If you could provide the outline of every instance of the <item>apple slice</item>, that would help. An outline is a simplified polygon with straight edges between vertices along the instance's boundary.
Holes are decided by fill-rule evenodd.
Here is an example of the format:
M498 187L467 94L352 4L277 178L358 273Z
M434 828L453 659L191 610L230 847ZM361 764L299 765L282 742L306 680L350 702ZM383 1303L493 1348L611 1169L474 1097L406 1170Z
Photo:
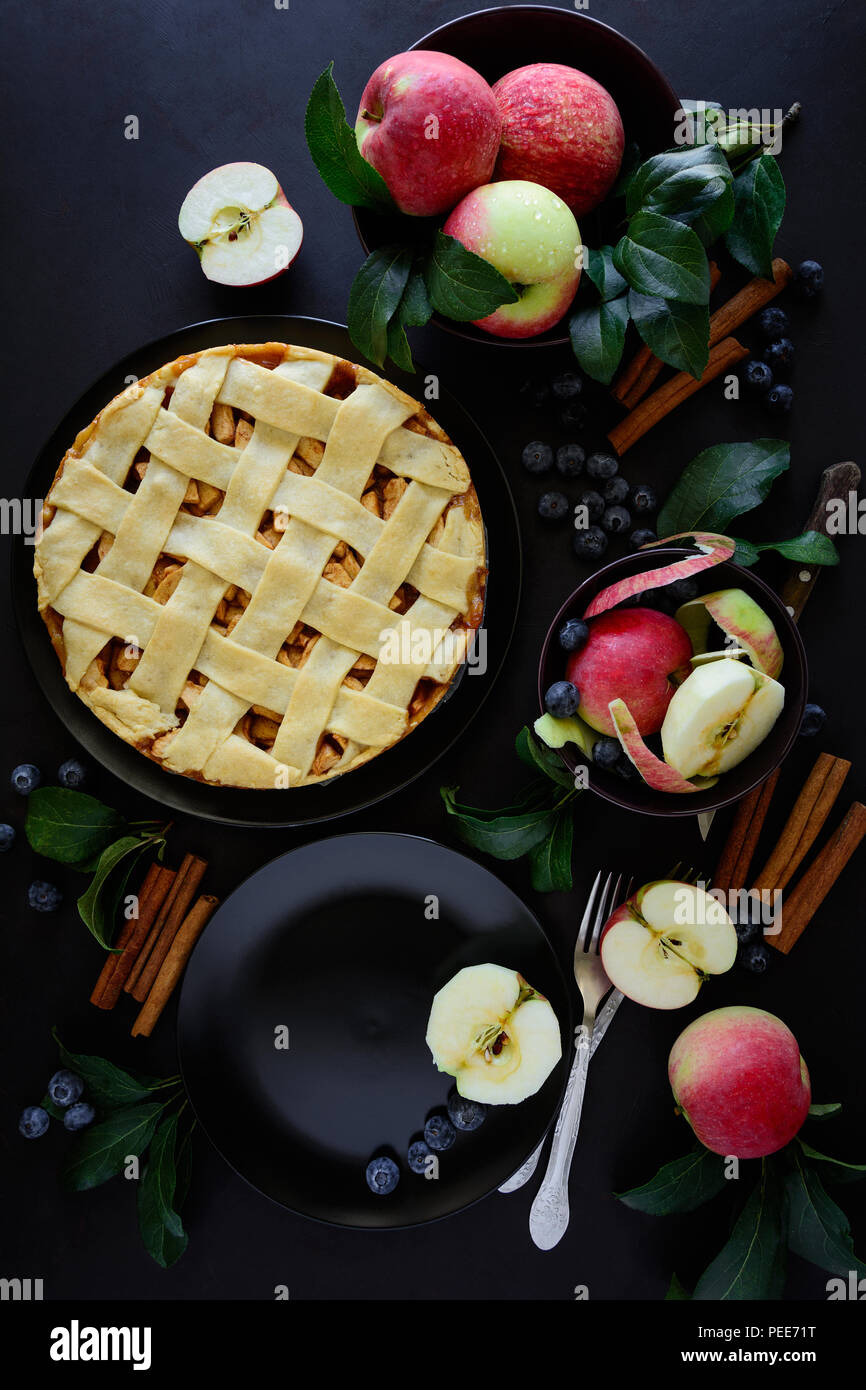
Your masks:
M591 758L594 745L601 735L591 728L577 715L559 718L546 713L534 721L534 732L550 748L559 749L569 742L575 743L587 757Z
M679 533L644 548L648 550L679 539L692 538L701 553L659 568L639 573L622 580L602 590L591 602L584 614L585 619L601 614L634 595L684 579L731 558L735 551L735 542L726 537L712 533Z
M733 659L748 658L748 652L740 648L726 648L713 651L708 651L695 654L690 659L691 669L722 659L728 658Z
M615 732L626 754L646 784L655 790L674 793L693 793L703 790L714 784L714 779L699 785L687 780L680 772L657 757L645 743L624 700L618 699L610 702L609 709Z
M754 667L775 679L780 675L783 663L783 651L774 624L763 608L742 589L734 588L709 594L688 602L677 611L676 619L687 629L696 655L706 651L710 620L714 621L730 637L736 640L748 654Z
M284 272L297 256L304 235L301 219L288 202L274 174L263 166L249 162L237 162L220 166L202 177L187 194L179 213L178 224L181 235L197 250L205 276L214 282L234 286L248 286L265 282Z
M770 732L783 708L785 691L778 682L739 661L727 657L696 668L675 692L669 705L661 731L665 761L685 778L698 774L709 776L729 770L748 756Z
M453 1076L460 1096L486 1104L516 1104L538 1091L562 1056L559 1025L550 1004L515 971L491 963L463 968L435 995L428 1022L426 1040L438 1069Z
M601 960L612 983L635 1002L661 1010L683 1007L693 1001L707 977L726 972L733 965L737 950L736 930L727 912L716 899L699 887L674 880L662 880L646 885L613 913L603 929L601 941Z

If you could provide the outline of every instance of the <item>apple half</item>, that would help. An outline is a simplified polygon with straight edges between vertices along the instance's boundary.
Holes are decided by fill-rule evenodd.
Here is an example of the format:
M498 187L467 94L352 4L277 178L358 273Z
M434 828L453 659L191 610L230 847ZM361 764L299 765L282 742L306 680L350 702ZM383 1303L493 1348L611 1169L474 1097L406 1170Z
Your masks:
M733 966L737 951L737 938L733 922L721 904L701 887L674 880L661 880L646 885L612 913L601 934L601 955L603 966L613 985L635 1002L657 1009L676 1009L693 1002L706 978L726 972Z
M748 654L754 667L774 679L778 678L783 666L783 650L774 624L762 607L742 589L734 588L712 593L690 601L679 608L675 616L689 634L696 654L706 653L710 625L713 621Z
M202 177L188 193L180 209L178 224L181 235L198 253L204 274L212 281L229 286L249 286L265 282L283 273L292 264L300 249L304 233L301 218L288 202L274 174L262 165L250 162L235 162L218 167Z
M742 762L766 737L776 723L784 704L784 689L779 682L737 659L725 658L696 667L674 693L662 724L661 737L665 762L684 778L722 774Z
M550 1003L513 970L491 963L463 968L434 996L425 1037L438 1070L453 1076L460 1096L485 1104L517 1104L537 1092L562 1057L559 1025Z
M735 542L729 538L715 533L686 532L669 537L642 548L648 550L681 539L692 539L700 553L670 564L630 576L600 591L591 602L583 615L585 619L601 614L636 595L690 577L731 558L735 552Z

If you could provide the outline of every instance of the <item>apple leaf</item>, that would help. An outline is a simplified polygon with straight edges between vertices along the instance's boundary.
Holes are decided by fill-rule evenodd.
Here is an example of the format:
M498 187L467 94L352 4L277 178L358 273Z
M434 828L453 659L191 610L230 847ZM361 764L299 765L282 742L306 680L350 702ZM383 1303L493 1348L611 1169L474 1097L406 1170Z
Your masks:
M662 536L695 528L723 530L729 521L758 506L766 497L775 478L789 467L790 450L787 441L762 438L746 443L720 444L705 450L687 465L658 514L657 533Z
M761 1180L751 1193L735 1225L729 1241L700 1278L693 1294L693 1301L769 1300L780 1298L784 1287L786 1256L783 1224L784 1190L775 1167L765 1163Z
M817 1172L804 1164L799 1157L795 1155L793 1171L788 1176L786 1185L788 1200L788 1242L790 1249L808 1261L833 1274L845 1277L853 1270L857 1276L866 1275L866 1265L855 1255L848 1220L845 1214L828 1196Z
M762 551L774 550L793 561L822 566L835 566L841 561L832 539L822 533L814 531L808 531L787 541L756 543L740 539L736 540L735 562L744 567L749 567L757 562Z
M699 304L708 304L710 290L709 266L704 248L697 234L681 221L653 212L641 211L631 218L627 233L614 248L613 259L615 267L625 278L631 287L644 294Z
M613 265L613 248L606 245L596 250L585 247L584 267L588 277L597 290L602 301L607 301L618 298L627 288L627 283Z
M704 1204L724 1189L726 1184L724 1159L700 1145L686 1155L665 1165L645 1184L616 1195L618 1199L630 1208L654 1215L662 1215L691 1211Z
M813 1103L810 1107L807 1118L815 1120L823 1120L834 1116L841 1111L842 1105L838 1102L832 1103Z
M627 298L623 296L581 309L572 316L569 325L570 338L575 355L582 369L593 379L606 385L610 383L622 357L629 314Z
M388 326L399 305L411 271L413 254L410 248L394 244L377 249L368 257L355 276L350 291L347 315L347 326L353 342L360 352L376 365L382 366L388 350Z
M570 891L573 886L571 866L573 846L573 820L570 808L566 806L558 812L554 825L548 837L530 851L531 880L533 888L539 892Z
M683 221L690 221L724 198L732 184L732 175L727 160L716 145L712 143L669 150L648 159L639 168L629 184L626 197L626 209L630 217L640 211L654 212Z
M866 1164L853 1164L819 1152L806 1142L798 1137L797 1141L804 1155L811 1163L820 1165L820 1170L828 1180L839 1182L847 1182L861 1180L866 1173Z
M518 302L519 294L499 271L481 257L466 249L457 239L447 235L440 230L436 234L434 244L425 264L425 281L430 303L437 311L458 322L472 321L486 317L504 304Z
M689 304L641 294L631 289L628 300L630 314L643 340L656 357L678 370L688 372L699 380L708 362L709 352L709 310L707 305Z
M62 863L79 866L97 858L119 834L126 823L119 813L86 793L59 787L38 787L28 798L25 832L30 845L38 853Z
M786 195L784 181L776 160L770 153L766 152L752 161L734 178L734 218L725 235L726 248L735 259L753 274L773 279L772 262L773 244L784 214Z
M519 758L534 771L539 771L558 785L571 789L574 785L572 774L554 750L540 740L531 730L524 726L516 737L515 746Z
M678 1277L674 1272L673 1272L668 1290L665 1296L665 1301L687 1301L691 1299L691 1296Z
M457 788L444 788L439 789L447 811L455 820L455 830L459 838L469 845L498 859L511 860L528 853L544 840L554 828L557 812L551 805L533 805L528 792L529 809L509 808L505 811L489 812L459 804L456 800Z
M421 327L427 323L433 312L428 296L421 267L415 264L411 270L402 293L401 298L387 327L387 353L397 366L409 372L414 371L414 364L405 331L406 326Z
M111 1112L103 1122L89 1127L80 1133L70 1151L62 1176L63 1184L67 1190L81 1191L100 1185L121 1171L129 1155L140 1155L149 1144L165 1105L157 1101L136 1104Z
M379 173L360 154L354 132L347 122L344 106L333 78L333 61L315 82L305 113L305 134L308 148L320 175L332 193L341 201L352 206L368 208L380 212L394 211L394 204L386 184Z

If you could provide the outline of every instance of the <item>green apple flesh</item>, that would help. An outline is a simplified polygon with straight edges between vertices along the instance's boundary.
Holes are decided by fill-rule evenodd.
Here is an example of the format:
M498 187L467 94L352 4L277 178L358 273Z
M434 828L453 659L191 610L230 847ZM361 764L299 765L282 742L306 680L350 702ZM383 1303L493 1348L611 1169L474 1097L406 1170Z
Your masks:
M647 885L614 912L602 931L601 946L602 963L613 984L634 1001L656 1009L675 1009L692 1003L707 976L725 973L733 965L738 947L734 924L721 904L701 888L674 880L662 880Z
M741 589L729 589L712 593L690 601L677 611L676 618L688 631L696 654L706 652L710 622L713 621L748 654L755 668L774 679L780 675L783 663L783 651L774 625L768 615L755 600Z
M550 748L559 749L569 742L575 743L587 757L591 757L594 745L601 736L577 715L558 718L546 713L534 721L534 732Z
M746 758L763 740L774 726L784 705L784 689L778 682L735 659L725 658L695 668L673 695L661 731L664 760L686 778L698 775L710 776L728 771Z
M483 1104L516 1104L538 1091L562 1056L559 1025L550 1004L515 971L490 963L462 968L434 997L425 1038L439 1070L454 1076L459 1094Z
M681 773L657 757L645 743L627 706L621 698L609 702L609 712L614 731L624 751L646 784L655 790L678 794L694 793L706 789L711 781L699 786L686 779Z

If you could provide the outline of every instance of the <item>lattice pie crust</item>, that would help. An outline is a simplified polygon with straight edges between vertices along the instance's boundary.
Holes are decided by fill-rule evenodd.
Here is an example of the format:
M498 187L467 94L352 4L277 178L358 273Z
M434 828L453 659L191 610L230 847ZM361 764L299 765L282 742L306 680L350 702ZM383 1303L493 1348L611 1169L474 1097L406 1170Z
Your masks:
M315 350L270 343L215 348L177 359L118 395L77 438L61 463L46 502L35 557L39 604L69 685L109 729L170 771L213 784L270 789L309 784L352 770L400 740L432 710L453 681L481 615L486 572L482 520L467 464L419 402L360 366Z

